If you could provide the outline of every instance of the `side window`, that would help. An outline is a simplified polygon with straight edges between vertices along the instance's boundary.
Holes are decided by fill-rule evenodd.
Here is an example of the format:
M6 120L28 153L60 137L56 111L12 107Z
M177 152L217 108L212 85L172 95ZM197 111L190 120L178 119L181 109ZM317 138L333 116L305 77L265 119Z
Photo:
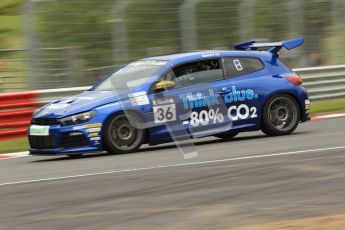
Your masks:
M256 58L238 57L230 57L228 58L224 58L224 64L226 76L226 78L229 78L238 76L258 71L264 68L263 64L260 60Z
M165 80L169 80L174 81L177 87L181 87L193 85L205 82L209 82L223 79L223 75L222 70L219 59L213 59L211 60L205 60L188 63L180 65L174 68L166 74L163 78Z

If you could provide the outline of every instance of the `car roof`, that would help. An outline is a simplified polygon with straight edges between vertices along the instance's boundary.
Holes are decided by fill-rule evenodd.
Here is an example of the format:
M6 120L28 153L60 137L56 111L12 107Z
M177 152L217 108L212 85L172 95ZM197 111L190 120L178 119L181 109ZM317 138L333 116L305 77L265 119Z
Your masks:
M256 57L268 52L262 51L238 51L210 50L205 50L203 51L198 51L179 53L166 55L151 57L143 59L141 60L156 60L172 62L176 63L181 62L191 61L199 59L212 58L212 57L217 58L229 56L237 56L241 57L242 56Z

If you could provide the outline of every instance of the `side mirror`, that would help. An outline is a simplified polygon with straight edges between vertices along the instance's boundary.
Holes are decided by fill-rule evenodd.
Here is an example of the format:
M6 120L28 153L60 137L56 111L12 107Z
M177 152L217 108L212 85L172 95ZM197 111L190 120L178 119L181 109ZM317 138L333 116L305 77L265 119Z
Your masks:
M158 91L166 89L173 88L175 86L175 82L166 80L167 81L161 81L155 84L157 85L154 86L154 90Z

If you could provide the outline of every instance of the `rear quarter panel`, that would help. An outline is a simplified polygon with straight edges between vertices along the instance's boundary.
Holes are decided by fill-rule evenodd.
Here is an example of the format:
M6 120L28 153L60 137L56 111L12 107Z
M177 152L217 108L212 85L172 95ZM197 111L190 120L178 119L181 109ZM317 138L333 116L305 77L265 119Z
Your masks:
M229 84L236 85L238 89L252 88L258 96L257 100L249 101L245 103L249 106L255 106L257 109L257 113L258 117L255 119L247 119L234 122L234 127L238 126L239 127L251 124L255 126L251 129L260 129L262 116L264 107L269 98L275 95L282 94L287 94L295 98L299 105L301 113L301 121L307 120L307 115L305 112L305 102L308 98L306 90L302 87L294 85L287 80L286 77L296 75L296 74L279 61L272 59L272 54L268 52L260 52L254 51L252 56L259 58L263 61L265 68L259 71L252 73L229 79Z

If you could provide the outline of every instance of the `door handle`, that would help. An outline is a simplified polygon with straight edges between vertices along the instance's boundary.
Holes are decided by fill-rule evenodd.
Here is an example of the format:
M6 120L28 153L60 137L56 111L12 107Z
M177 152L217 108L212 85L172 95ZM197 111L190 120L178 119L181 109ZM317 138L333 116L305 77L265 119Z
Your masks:
M225 94L231 92L231 90L222 90L216 93L220 94Z

